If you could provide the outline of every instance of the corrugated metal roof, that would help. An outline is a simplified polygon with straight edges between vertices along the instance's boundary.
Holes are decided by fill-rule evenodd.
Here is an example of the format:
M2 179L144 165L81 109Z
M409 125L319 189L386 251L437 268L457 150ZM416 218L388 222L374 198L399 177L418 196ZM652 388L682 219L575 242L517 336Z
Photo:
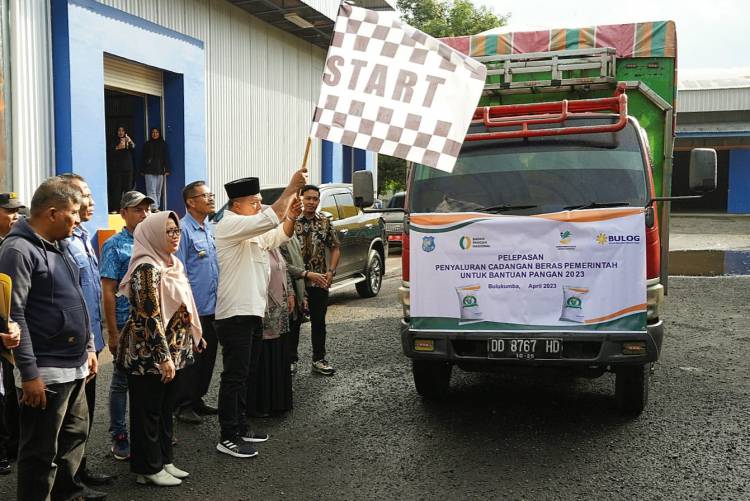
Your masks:
M318 46L326 50L330 44L334 24L340 4L340 0L296 0L292 2L285 0L226 0L271 25L277 28ZM394 0L349 0L354 4L366 8L377 10L394 10L395 4ZM302 27L285 17L293 14L310 24L306 27Z
M750 87L750 68L720 68L718 69L705 69L679 70L678 90L698 90L744 88Z
M678 90L677 101L677 112L702 112L725 111L737 111L750 110L750 87L744 88L718 88L700 89L696 90L688 89L684 89Z

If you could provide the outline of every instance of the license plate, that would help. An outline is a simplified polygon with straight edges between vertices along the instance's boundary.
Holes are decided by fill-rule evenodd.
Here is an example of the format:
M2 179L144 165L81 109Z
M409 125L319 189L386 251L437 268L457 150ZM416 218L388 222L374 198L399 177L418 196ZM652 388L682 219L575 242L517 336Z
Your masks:
M562 351L563 344L561 339L557 338L537 338L531 339L500 338L496 339L489 339L487 349L489 358L510 359L522 359L526 360L539 359L555 359L560 358Z

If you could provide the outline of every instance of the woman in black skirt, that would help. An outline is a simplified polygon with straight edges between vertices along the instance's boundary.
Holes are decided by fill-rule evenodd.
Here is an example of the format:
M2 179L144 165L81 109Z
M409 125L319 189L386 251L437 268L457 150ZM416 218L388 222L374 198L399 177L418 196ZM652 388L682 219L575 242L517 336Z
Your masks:
M266 312L264 319L263 339L259 363L255 368L254 374L250 374L247 397L247 415L255 417L265 417L273 413L285 412L292 408L292 379L290 370L289 347L289 313L295 308L295 298L291 281L287 272L287 265L278 248L268 252L271 271Z

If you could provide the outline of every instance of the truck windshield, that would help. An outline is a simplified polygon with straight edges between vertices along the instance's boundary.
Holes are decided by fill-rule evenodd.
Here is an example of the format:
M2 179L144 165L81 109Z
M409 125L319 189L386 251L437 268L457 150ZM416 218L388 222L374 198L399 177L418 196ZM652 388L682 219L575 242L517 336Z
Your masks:
M409 203L411 212L465 212L503 206L510 209L505 213L530 214L554 212L571 207L608 204L645 206L647 202L647 186L646 169L635 126L629 122L625 128L615 133L582 134L553 137L465 142L453 172L448 173L419 164L414 166ZM565 126L579 126L606 123L610 117L569 120ZM476 132L485 131L481 125Z

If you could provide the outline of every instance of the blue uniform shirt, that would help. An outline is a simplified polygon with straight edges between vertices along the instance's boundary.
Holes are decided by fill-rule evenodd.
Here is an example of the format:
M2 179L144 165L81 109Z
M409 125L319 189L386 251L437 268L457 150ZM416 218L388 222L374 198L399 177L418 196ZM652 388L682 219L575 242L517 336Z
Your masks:
M188 212L181 220L181 238L179 248L176 254L184 265L192 290L198 312L202 316L215 314L218 280L218 262L213 233L208 223L204 221L203 228Z
M119 284L124 277L128 269L133 249L134 239L133 235L127 228L123 228L121 231L110 238L103 244L100 263L100 277L115 280ZM116 299L116 319L118 331L122 329L127 321L129 314L129 298L118 295Z
M73 229L73 236L67 239L69 244L67 250L77 265L79 272L79 283L83 292L90 323L90 329L94 337L95 349L97 353L103 349L105 345L102 332L102 318L101 303L102 291L97 259L89 239L89 234L81 225Z

